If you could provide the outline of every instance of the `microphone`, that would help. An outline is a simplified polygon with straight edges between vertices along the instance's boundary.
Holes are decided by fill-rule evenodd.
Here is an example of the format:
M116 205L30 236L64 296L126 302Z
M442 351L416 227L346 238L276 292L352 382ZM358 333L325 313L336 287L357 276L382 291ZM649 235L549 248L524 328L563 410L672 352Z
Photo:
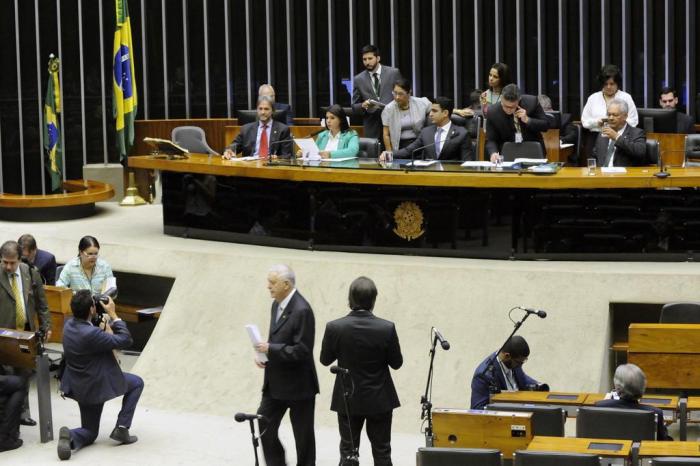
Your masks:
M269 144L268 149L269 155L281 155L275 153L271 150L272 146L277 145L288 142L291 142L295 139L291 138L287 138L289 139L280 140L272 142ZM288 154L283 154L286 155Z
M342 374L346 375L350 373L349 369L343 368L335 365L330 367L330 372L334 374Z
M254 414L250 414L240 413L240 412L235 414L234 418L236 422L240 422L256 420L264 419L264 415Z
M434 332L435 336L440 343L443 350L449 350L450 346L449 342L445 339L438 329L434 327L432 327L432 331Z
M435 146L435 145L434 141L433 143L422 146L417 148L412 151L411 156L411 167L415 169L415 153L420 150L422 150L429 147ZM422 159L425 159L424 155Z
M532 309L520 307L521 310L523 310L528 314L536 314L537 316L541 318L545 318L547 317L547 313L545 311L536 309Z

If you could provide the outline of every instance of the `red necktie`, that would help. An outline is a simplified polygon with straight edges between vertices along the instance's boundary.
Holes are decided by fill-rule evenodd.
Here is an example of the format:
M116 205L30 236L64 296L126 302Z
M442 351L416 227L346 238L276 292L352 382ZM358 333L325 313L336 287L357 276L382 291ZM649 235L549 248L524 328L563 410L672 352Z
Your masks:
M258 154L260 158L267 158L268 154L268 138L266 128L267 130L267 126L265 123L262 127L262 132L260 137L259 150L259 154Z

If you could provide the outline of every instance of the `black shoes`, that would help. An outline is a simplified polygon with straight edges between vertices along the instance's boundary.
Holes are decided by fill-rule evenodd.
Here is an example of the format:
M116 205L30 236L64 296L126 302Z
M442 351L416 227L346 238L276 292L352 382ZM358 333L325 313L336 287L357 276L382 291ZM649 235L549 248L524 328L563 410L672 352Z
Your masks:
M70 459L71 455L71 446L70 431L68 427L64 426L60 428L57 449L57 453L60 460L66 460Z
M31 418L27 417L29 418L24 418L20 420L20 424L24 426L36 426L37 424L37 422Z
M125 427L116 426L110 435L110 438L122 444L130 444L134 443L138 440L137 436L133 436L129 434L129 430Z
M19 438L3 437L0 441L0 452L12 450L19 448L23 445L23 441Z

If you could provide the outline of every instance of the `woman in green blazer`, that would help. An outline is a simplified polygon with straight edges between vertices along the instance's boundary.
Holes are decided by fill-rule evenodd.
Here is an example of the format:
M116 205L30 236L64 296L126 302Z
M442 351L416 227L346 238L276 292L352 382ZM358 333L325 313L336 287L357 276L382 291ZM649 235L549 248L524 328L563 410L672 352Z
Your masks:
M359 153L359 137L356 131L352 130L349 125L346 115L342 107L336 104L328 108L325 120L327 129L319 134L317 138L316 143L320 150L320 154L322 158L332 158L357 157Z

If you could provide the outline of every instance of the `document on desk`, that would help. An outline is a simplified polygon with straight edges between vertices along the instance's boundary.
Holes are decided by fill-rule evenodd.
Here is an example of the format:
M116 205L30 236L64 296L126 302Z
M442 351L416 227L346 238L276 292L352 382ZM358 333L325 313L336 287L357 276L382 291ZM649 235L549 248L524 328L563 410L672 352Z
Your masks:
M438 160L415 160L415 161L407 163L406 166L424 167L428 167L438 163Z
M249 336L251 342L254 346L263 341L258 327L256 324L249 324L244 326ZM267 363L268 359L265 353L255 351L255 356L257 361L261 363Z
M294 138L294 143L300 148L302 155L303 159L309 158L312 160L318 157L320 157L319 153L319 149L315 142L312 138Z
M492 162L488 161L466 161L461 164L462 167L469 167L476 168L483 167L487 168L496 166Z
M601 167L601 173L605 173L612 174L619 173L623 174L627 172L625 167Z
M235 162L242 162L255 161L260 159L260 157L258 156L248 156L244 157L227 159L228 161Z
M340 157L338 158L331 158L321 159L321 162L343 162L356 159L359 157Z

